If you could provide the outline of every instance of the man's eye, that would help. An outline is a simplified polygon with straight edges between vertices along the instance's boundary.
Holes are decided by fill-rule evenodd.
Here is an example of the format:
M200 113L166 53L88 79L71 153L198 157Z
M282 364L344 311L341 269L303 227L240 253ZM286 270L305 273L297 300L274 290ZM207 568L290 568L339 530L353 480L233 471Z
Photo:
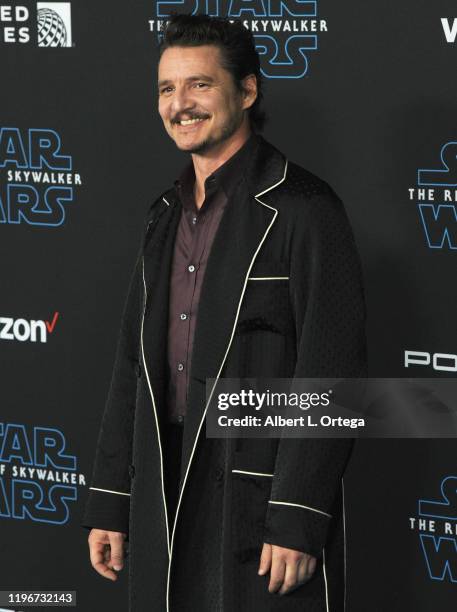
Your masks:
M172 89L172 87L170 86L166 86L168 87L163 87L160 91L160 93L169 93Z
M199 82L195 84L197 88L202 88L207 86L207 84L202 82Z

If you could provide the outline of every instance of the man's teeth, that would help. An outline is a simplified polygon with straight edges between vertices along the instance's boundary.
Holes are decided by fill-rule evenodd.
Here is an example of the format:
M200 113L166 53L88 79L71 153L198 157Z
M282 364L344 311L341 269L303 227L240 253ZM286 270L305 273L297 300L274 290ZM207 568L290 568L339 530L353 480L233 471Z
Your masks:
M183 120L179 121L180 125L184 125L183 126L192 124L203 120L203 118L194 118L196 119Z

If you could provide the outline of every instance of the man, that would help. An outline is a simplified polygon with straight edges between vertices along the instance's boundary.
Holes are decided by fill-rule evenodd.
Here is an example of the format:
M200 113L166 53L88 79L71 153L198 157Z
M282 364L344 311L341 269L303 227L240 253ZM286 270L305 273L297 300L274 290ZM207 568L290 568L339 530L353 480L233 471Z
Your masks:
M349 224L340 200L325 182L291 162L258 134L264 118L260 109L262 78L251 33L240 24L203 16L173 16L164 30L158 72L159 112L167 132L180 150L190 152L191 160L172 189L165 192L150 207L124 311L111 386L99 436L94 472L82 525L92 528L89 537L91 563L100 574L114 581L123 564L125 541L129 547L129 612L301 611L312 612L344 610L345 551L342 477L351 449L351 440L287 439L211 439L205 437L206 379L226 377L352 377L365 372L364 305L359 262Z

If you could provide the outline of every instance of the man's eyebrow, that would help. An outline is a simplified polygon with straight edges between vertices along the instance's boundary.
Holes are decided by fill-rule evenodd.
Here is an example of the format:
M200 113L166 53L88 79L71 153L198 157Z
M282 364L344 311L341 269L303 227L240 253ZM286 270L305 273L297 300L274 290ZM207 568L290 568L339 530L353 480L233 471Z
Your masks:
M214 82L214 80L211 76L203 74L195 74L197 75L192 75L184 79L188 82L190 82L198 80L203 80L210 83ZM173 82L169 79L158 80L158 88L168 85L172 83Z

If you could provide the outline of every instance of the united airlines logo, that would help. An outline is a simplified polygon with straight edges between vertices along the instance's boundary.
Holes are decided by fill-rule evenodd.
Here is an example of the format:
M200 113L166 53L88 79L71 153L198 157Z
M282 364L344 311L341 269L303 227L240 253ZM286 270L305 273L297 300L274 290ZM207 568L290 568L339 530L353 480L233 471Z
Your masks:
M25 224L36 226L57 227L63 225L67 219L68 209L75 201L75 189L82 184L80 174L73 172L73 157L62 153L61 135L53 129L30 129L22 131L14 127L2 127L0 131L0 223L20 225Z
M450 141L442 146L439 156L439 161L431 167L418 169L417 176L417 186L409 189L409 200L416 201L420 223L422 227L426 244L430 249L453 250L457 249L457 141Z
M0 5L0 42L8 46L16 44L27 44L31 43L40 47L73 47L71 15L71 2L37 2L37 5L10 4Z
M71 505L77 500L78 486L86 486L85 475L77 472L77 457L68 452L66 438L61 430L51 427L31 427L15 423L0 423L0 518L29 520L34 522L49 523L61 525L67 523L70 517Z
M72 47L71 13L70 3L52 2L37 2L37 9L38 39L38 46L43 47Z
M262 73L266 78L301 78L309 73L310 58L318 49L320 34L328 31L326 20L318 17L318 1L294 0L177 0L173 1L155 0L155 18L148 21L150 31L158 33L164 21L173 12L197 14L201 13L215 16L241 20L244 26L252 31L255 39L257 51L261 57Z
M457 476L448 476L442 479L440 491L434 499L419 499L418 504L418 517L409 517L410 529L418 534L421 549L424 556L426 572L430 579L443 582L457 583Z

